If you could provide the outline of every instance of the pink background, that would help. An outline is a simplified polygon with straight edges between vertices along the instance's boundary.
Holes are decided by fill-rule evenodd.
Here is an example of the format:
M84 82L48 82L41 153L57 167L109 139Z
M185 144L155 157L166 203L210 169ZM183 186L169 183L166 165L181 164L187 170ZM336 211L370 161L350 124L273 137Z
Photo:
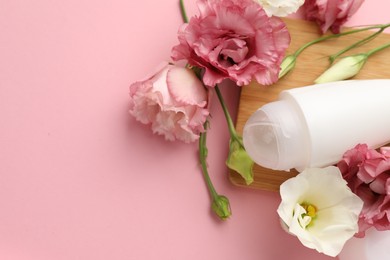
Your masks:
M136 122L128 113L128 87L131 82L141 78L162 61L169 60L171 47L177 43L176 32L182 22L178 7L178 0L153 1L149 0L138 1L120 0L104 1L0 0L0 260L61 260L92 259L96 260L163 259L222 259L226 260L291 259L331 259L302 246L298 240L281 230L276 212L280 199L277 193L237 188L229 182L225 165L228 147L228 131L218 102L212 108L213 118L208 140L210 173L217 190L229 197L234 215L226 222L218 221L209 210L209 196L198 164L197 145L167 142L161 137L152 134L149 128ZM355 25L387 22L390 4L385 1L371 0L366 2L348 24ZM232 86L222 89L234 117L240 89ZM197 14L195 1L187 1L188 15Z

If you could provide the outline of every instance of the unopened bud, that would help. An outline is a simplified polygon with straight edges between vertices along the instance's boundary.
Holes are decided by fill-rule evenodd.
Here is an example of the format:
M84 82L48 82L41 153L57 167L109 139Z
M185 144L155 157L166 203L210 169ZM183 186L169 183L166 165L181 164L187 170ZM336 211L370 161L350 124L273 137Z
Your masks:
M230 205L228 198L222 195L217 195L214 199L212 203L212 208L213 210L218 216L220 218L223 220L225 220L231 216L231 212Z
M280 66L279 77L279 79L283 77L295 67L296 61L296 56L294 55L287 55L283 60Z
M314 81L316 84L336 81L348 79L358 74L361 69L365 63L368 57L367 54L359 54L343 58L328 69Z
M229 168L237 172L244 179L246 184L248 185L252 183L253 181L253 170L254 161L251 159L242 145L242 139L239 135L238 140L234 138L230 138L229 149L229 154L226 163Z

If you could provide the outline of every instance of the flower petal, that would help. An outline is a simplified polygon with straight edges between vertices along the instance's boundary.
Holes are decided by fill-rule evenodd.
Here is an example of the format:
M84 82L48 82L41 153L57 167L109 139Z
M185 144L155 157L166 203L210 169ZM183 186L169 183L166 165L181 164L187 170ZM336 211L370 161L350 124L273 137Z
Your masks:
M282 0L284 1L276 0L257 0L257 2L259 2L260 6L261 4L269 17L274 16L283 17L293 13L297 11L300 6L304 3L304 0Z
M168 71L167 78L167 83L169 91L174 98L179 102L185 104L192 105L196 105L200 107L204 107L207 103L207 92L201 81L197 78L194 72L188 69L179 67L173 67Z

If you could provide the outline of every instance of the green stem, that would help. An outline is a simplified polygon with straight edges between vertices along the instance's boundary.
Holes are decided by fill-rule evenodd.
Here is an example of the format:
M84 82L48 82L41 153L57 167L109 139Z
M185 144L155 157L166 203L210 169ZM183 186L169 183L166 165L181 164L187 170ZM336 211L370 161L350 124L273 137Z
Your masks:
M374 49L373 49L366 53L367 54L367 58L368 57L374 54L375 53L380 51L386 48L390 47L390 43L386 43L388 44L385 44Z
M183 21L185 22L183 23L188 23L188 19L185 8L183 0L180 0L180 9Z
M342 36L356 33L373 29L384 29L388 27L390 27L390 22L389 24L377 25L366 27L360 29L356 29L348 31L342 33L325 36L318 38L305 44L297 50L294 54L295 58L307 48L314 44L333 38L336 38Z
M347 47L334 54L330 56L329 57L330 63L333 63L339 56L352 49L360 46L368 42L373 39L384 31L385 28L381 28L381 29L369 36Z
M217 193L213 185L208 172L207 164L206 160L208 152L206 145L206 140L208 124L208 121L205 121L204 127L206 131L200 134L199 143L199 156L201 164L203 176L208 188L212 200L211 203L211 207L214 212L220 219L225 220L231 216L231 212L229 200L226 196L220 195Z
M200 134L199 143L199 156L201 164L203 175L205 180L211 196L214 201L218 198L218 194L215 189L210 178L207 167L207 163L206 161L208 150L207 152L206 141L207 133L206 131ZM204 125L204 126L207 131L208 120Z
M228 126L231 138L233 138L237 141L238 141L241 146L243 147L243 143L242 142L238 136L236 131L234 125L233 121L230 115L226 105L224 101L223 97L217 85L216 84L215 88L218 98L224 113Z

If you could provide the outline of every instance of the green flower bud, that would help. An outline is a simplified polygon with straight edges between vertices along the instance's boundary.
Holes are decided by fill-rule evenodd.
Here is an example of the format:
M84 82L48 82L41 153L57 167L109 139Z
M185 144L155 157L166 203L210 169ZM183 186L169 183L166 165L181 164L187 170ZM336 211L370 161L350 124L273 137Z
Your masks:
M241 175L245 181L247 185L251 184L253 181L253 172L252 170L254 163L245 150L242 145L242 137L238 136L238 140L234 138L230 138L229 149L229 154L226 163L229 168L235 171Z
M358 74L361 69L367 60L368 55L364 53L363 54L359 54L345 57L333 65L328 69L314 81L316 84L335 81L343 80L348 79Z
M230 204L228 198L222 195L217 195L213 201L212 206L213 211L218 215L218 217L222 219L223 220L225 220L230 217L232 213L231 214Z
M295 67L296 61L296 56L294 55L287 55L283 60L280 66L281 70L280 68L279 75L279 79L283 77Z

